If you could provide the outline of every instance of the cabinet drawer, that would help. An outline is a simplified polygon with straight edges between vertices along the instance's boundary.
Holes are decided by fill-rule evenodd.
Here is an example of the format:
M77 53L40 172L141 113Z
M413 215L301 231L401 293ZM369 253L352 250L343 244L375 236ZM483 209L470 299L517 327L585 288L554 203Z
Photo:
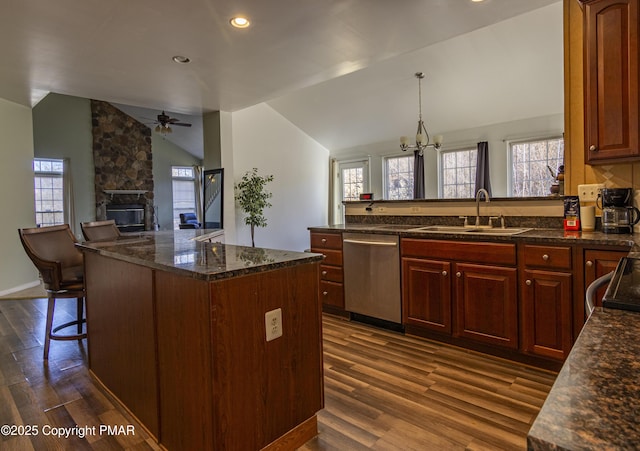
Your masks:
M326 265L320 265L320 279L330 281L342 283L343 281L343 271L341 267L330 266Z
M337 249L342 249L342 235L338 233L311 233L311 247L314 248Z
M402 239L401 246L402 256L421 257L449 260L456 260L468 262L488 263L502 265L516 265L516 249L515 244L489 243L479 242L465 242L438 240L416 239Z
M571 251L571 247L557 247L530 245L524 245L524 264L528 267L535 267L553 269L571 269L572 265Z
M320 263L327 265L339 266L341 267L343 263L342 260L342 251L338 250L321 249L312 247L311 251L315 253L319 253L323 255L325 259Z
M338 307L344 309L344 295L343 284L334 282L321 280L319 286L319 290L320 299L322 304L326 304Z

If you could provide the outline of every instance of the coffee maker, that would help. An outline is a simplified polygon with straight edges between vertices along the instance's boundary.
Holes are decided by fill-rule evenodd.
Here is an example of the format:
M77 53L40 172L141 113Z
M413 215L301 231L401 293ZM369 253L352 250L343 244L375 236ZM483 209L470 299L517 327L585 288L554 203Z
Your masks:
M633 226L640 221L640 210L633 206L633 188L605 188L598 194L597 203L598 207L602 209L602 229L604 233L609 233L624 234L633 233Z

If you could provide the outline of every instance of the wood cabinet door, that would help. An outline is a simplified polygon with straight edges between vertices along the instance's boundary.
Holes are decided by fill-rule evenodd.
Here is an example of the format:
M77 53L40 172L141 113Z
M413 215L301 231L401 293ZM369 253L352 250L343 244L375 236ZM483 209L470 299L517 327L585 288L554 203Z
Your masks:
M403 315L403 323L413 325L448 334L452 332L451 291L450 270L451 264L447 262L408 258L402 258Z
M640 157L638 146L638 0L583 0L584 6L585 136L585 158L588 164L597 164L623 160L634 160Z
M517 268L511 268L458 263L454 265L455 277L455 312L454 335L507 348L518 349L517 282Z
M598 278L610 272L615 270L620 259L628 255L628 251L614 251L592 250L585 250L584 257L585 264L584 269L585 290L594 281ZM607 287L605 286L597 290L595 306L602 306L602 299Z
M568 273L533 270L524 270L523 277L525 281L521 294L521 325L522 351L559 360L565 360L572 346L572 274Z

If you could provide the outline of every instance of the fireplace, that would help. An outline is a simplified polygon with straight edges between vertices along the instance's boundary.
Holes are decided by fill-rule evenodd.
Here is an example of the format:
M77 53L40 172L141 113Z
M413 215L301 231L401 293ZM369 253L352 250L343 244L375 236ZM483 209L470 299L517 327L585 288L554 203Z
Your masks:
M106 218L115 220L118 229L122 232L128 232L145 231L145 204L108 204L106 207Z

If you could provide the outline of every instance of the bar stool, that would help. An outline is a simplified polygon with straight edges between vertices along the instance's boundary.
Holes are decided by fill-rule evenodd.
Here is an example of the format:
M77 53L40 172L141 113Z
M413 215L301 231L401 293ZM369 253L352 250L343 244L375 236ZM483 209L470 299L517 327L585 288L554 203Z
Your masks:
M116 239L121 236L120 232L116 225L115 220L109 220L85 222L81 223L81 230L86 241L107 241Z
M19 229L19 235L23 246L27 254L39 271L48 295L48 302L43 359L48 360L50 340L80 340L87 337L82 325L86 321L83 317L85 292L84 281L83 254L75 247L76 240L68 225L64 224L55 226ZM77 319L52 328L56 299L61 298L77 298ZM57 334L58 331L74 325L77 326L77 333L67 335Z

